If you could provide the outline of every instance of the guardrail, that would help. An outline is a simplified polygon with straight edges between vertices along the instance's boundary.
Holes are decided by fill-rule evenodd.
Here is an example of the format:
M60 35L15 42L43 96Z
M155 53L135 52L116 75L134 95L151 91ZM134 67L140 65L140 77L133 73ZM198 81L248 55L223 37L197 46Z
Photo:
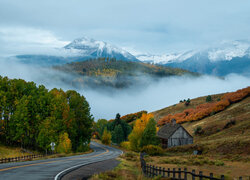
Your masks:
M0 164L5 163L13 162L24 161L31 160L37 158L44 157L50 155L50 154L45 155L41 154L37 154L39 155L31 155L16 157L8 158L4 158L0 159Z
M140 159L142 171L145 176L150 177L160 176L161 177L168 177L172 179L185 180L190 179L190 176L189 178L187 177L191 175L191 179L193 180L197 177L201 180L204 178L204 179L217 180L223 180L225 179L224 175L220 175L222 176L219 178L214 177L213 173L209 173L211 174L209 176L203 175L203 172L201 171L200 170L198 174L196 174L195 170L192 170L192 172L189 172L186 167L185 169L177 168L179 169L173 168L172 170L169 168L166 169L166 168L159 167L152 165L146 163L144 159L144 153L141 153L140 155ZM242 177L239 177L239 180L242 180Z

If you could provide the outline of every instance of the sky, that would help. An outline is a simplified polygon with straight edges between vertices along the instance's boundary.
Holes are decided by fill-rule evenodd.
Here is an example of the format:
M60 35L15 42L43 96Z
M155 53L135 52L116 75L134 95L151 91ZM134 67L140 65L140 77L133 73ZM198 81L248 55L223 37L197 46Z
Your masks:
M158 0L110 0L106 1L100 0L92 0L90 1L82 0L0 0L0 55L17 54L25 52L37 52L41 49L49 50L62 47L74 39L85 36L110 43L134 52L144 52L156 54L193 49L212 45L221 41L230 40L249 39L250 25L250 1L246 0Z
M69 85L59 81L60 77L71 78L71 76L46 69L39 69L35 67L18 63L9 57L14 55L25 54L53 53L77 38L86 36L97 40L101 40L125 49L134 54L142 53L157 54L162 54L204 48L215 45L224 41L243 40L250 40L250 0L244 0L121 0L28 0L0 0L0 75L12 78L19 78L45 85L49 89L56 87L66 90L74 88ZM217 93L232 91L249 86L250 78L237 75L230 75L222 79L209 76L202 76L196 79L181 77L168 78L155 82L148 79L150 85L144 88L134 87L125 91L114 90L112 97L99 90L77 90L86 97L91 107L91 112L95 118L114 118L116 113L126 114L144 110L151 112L179 102L182 99L192 98Z

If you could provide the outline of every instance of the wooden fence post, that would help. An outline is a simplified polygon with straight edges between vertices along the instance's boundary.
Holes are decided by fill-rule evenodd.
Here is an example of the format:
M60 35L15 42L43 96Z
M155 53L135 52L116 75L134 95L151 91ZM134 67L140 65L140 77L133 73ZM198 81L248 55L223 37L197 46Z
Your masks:
M221 180L224 180L224 175L221 175Z
M184 180L187 180L187 168L184 168Z
M178 173L178 178L181 179L181 168L178 169L179 175Z
M192 180L195 180L195 170L192 170Z
M170 168L168 168L168 177L170 177Z
M210 173L210 180L214 179L213 178L213 173Z
M162 175L162 170L160 166L159 169L159 175Z
M175 179L175 168L173 168L173 179Z
M239 180L242 180L242 177L239 177Z
M163 168L163 177L165 177L165 168Z
M150 171L149 176L152 177L152 165L150 165Z
M154 176L151 177L154 177L155 173L155 166L153 164L153 171L152 175Z
M202 180L203 176L202 173L203 175L202 171L199 171L199 180Z

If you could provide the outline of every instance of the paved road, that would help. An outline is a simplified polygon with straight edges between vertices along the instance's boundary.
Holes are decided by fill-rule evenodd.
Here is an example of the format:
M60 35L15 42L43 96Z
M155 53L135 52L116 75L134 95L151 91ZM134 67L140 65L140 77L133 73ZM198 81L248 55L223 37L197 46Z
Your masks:
M0 179L8 180L21 179L29 180L34 180L38 179L40 180L49 179L54 180L58 179L68 172L78 168L84 165L102 161L115 158L120 155L122 151L111 147L102 145L91 141L91 148L94 149L94 152L89 154L74 156L48 159L44 160L40 160L24 162L8 163L4 164L0 164Z

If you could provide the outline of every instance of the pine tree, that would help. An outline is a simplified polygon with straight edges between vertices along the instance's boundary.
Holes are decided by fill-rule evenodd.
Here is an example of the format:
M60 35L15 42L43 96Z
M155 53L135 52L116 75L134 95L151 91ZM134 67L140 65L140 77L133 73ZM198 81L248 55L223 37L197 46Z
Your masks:
M154 118L151 118L147 124L145 129L142 135L142 137L140 143L140 147L146 146L149 145L158 145L159 143L159 141L156 135L156 120L155 122Z
M124 132L121 125L119 123L119 125L115 127L114 132L113 130L114 137L112 137L112 141L115 143L119 144L125 140L124 137Z

